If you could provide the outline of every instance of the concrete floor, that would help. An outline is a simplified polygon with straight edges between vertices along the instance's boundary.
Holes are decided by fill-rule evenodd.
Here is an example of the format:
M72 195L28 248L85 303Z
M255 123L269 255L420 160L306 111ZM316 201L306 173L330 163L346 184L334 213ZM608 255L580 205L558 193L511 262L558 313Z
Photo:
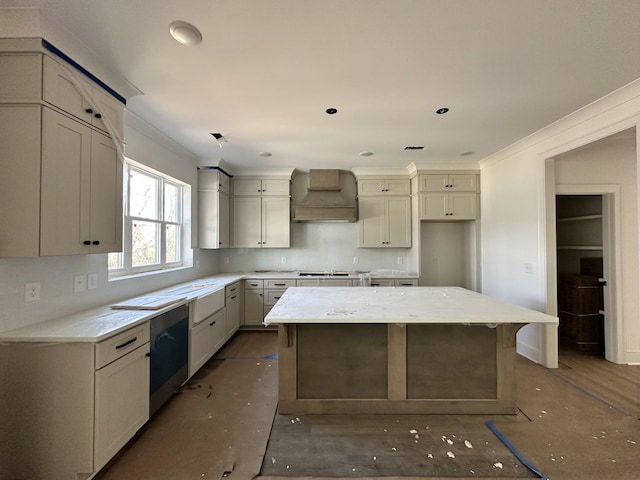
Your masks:
M153 417L129 446L97 477L101 480L130 480L248 479L274 480L285 477L258 477L277 405L277 359L268 357L277 353L276 333L272 332L243 332L238 334L209 362ZM640 367L618 366L597 358L561 356L561 369L548 370L522 358L518 358L518 415L482 418L492 421L507 439L539 470L551 480L595 479L638 480L640 476ZM406 480L444 477L383 477L387 480ZM470 473L456 478L495 478Z

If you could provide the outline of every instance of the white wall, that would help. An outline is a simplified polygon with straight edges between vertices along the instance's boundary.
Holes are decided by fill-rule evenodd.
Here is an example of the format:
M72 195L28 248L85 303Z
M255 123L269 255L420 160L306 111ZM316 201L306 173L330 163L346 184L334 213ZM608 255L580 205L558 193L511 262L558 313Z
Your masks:
M546 160L619 132L636 126L640 120L640 82L636 81L624 88L612 93L530 136L481 161L482 251L481 256L483 293L505 300L542 311L552 310L554 304L547 290L553 290L551 296L555 295L555 280L547 277L547 208L555 195L554 184L547 189ZM557 365L557 336L552 327L527 326L518 333L518 352L549 366ZM623 355L623 363L640 363L637 353L639 340L631 337ZM637 309L625 318L626 332L636 330L639 319ZM629 274L638 278L637 244L635 254L624 260L636 271ZM524 263L532 263L533 274L524 273ZM630 180L638 185L637 172ZM637 239L637 227L629 226L635 233ZM638 155L636 151L634 158L637 165ZM637 200L635 214L637 218Z
M170 273L149 275L141 278L108 282L107 254L30 258L0 258L0 331L5 331L54 318L131 297L215 272L217 268L217 253L195 250L194 261L199 263L200 269L189 268ZM167 140L159 143L145 133L144 125L127 117L126 140L126 154L134 160L161 171L191 185L193 194L197 189L196 159ZM73 294L73 276L81 274L98 273L98 289ZM24 303L25 282L41 282L41 299L36 302ZM131 128L136 123L139 129Z

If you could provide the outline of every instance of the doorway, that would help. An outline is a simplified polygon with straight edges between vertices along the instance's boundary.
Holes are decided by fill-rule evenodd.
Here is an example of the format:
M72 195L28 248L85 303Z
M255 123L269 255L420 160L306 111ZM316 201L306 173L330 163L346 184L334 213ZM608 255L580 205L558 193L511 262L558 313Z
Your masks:
M559 323L558 333L560 354L573 354L578 353L605 357L605 325L606 313L604 301L604 290L606 283L604 272L604 258L607 253L604 249L603 208L603 195L556 195L556 231L557 299Z

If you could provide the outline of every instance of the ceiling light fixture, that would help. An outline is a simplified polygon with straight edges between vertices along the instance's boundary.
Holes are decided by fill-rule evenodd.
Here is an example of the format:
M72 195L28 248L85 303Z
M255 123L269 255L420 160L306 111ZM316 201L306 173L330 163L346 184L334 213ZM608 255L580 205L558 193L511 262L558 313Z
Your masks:
M220 147L221 149L223 145L223 144L228 142L228 140L220 133L211 133L212 136L217 140Z
M182 21L175 21L170 24L169 29L171 36L178 42L187 46L192 46L200 44L202 41L202 34L196 27L189 23Z
M438 109L437 109L435 113L441 115L447 113L449 110L449 108L443 107Z
M327 110L326 108L326 113L330 115L332 115L337 113L337 109L335 108L328 108Z
M460 156L469 156L474 154L476 152L472 151L466 151L461 153L460 152Z
M264 151L263 152L259 152L259 154L258 155L262 157L267 158L272 156L272 153Z
M369 151L363 151L359 153L360 156L365 157L371 156L375 154L374 153Z
M421 150L425 148L424 146L406 146L405 145L404 150Z

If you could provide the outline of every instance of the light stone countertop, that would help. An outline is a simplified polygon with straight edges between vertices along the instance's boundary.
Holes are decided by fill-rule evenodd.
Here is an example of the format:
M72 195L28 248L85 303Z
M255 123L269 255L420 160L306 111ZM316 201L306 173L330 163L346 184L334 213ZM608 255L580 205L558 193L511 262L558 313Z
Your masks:
M436 324L482 324L490 326L507 323L521 324L530 323L558 324L557 318L540 312L497 300L491 297L457 287L289 287L264 320L265 325L295 323L388 323L411 324L429 323Z
M359 273L347 277L339 276L317 277L300 277L297 271L268 271L241 273L224 273L197 279L103 306L5 332L0 333L0 343L5 342L50 342L54 343L75 342L99 342L183 304L216 291L236 281L244 279L283 279L320 278L359 278ZM111 309L111 305L135 301L142 303L150 299L162 299L164 298L173 299L173 303L163 308L152 310ZM407 274L399 275L395 270L392 274L371 277L374 278L417 278L416 274Z
M207 295L225 287L225 286L243 278L243 274L220 274L191 281L129 299L128 301L137 299L143 302L150 297L157 298L161 297L176 300L172 304L163 308L154 310L121 310L111 309L111 304L80 312L63 317L31 325L6 332L0 333L0 344L4 342L49 342L54 343L77 342L99 342L183 304L187 303L199 297Z

